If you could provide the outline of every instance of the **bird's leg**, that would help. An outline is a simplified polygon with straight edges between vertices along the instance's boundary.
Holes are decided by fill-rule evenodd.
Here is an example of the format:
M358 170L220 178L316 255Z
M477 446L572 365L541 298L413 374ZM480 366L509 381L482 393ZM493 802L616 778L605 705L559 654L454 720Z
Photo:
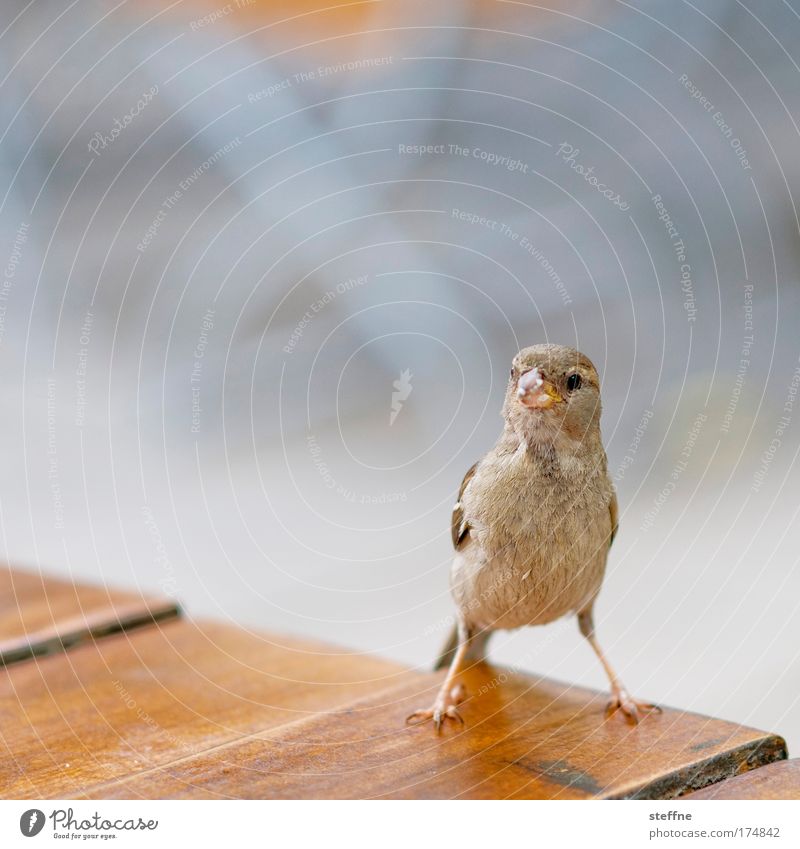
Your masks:
M455 684L467 653L470 635L466 626L460 619L458 626L458 644L453 656L450 666L432 707L427 709L419 709L407 717L406 723L420 724L432 718L437 733L439 733L442 725L447 719L455 720L464 726L464 721L457 708L458 703L464 698L465 693L463 685Z
M591 602L588 607L578 613L579 628L583 636L587 639L600 661L610 681L612 697L607 706L608 713L612 713L619 709L634 724L639 722L640 712L661 711L658 706L636 700L629 694L605 656L596 638L593 620L593 608Z

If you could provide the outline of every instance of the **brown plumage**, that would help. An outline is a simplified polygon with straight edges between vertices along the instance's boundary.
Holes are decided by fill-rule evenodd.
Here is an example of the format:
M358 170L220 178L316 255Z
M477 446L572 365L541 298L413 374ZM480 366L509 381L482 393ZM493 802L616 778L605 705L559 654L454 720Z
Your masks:
M433 720L437 731L447 718L463 721L456 706L462 695L455 682L464 663L484 657L487 639L494 630L544 624L571 613L577 614L580 628L598 655L611 681L611 705L636 722L640 711L654 708L631 698L614 673L596 641L591 610L602 583L609 548L617 529L617 503L609 477L599 428L601 411L599 377L591 360L572 348L547 344L522 349L514 358L502 412L506 424L495 446L465 474L452 515L451 532L455 552L450 584L458 609L458 622L436 666L451 665L434 706L411 714L409 721Z

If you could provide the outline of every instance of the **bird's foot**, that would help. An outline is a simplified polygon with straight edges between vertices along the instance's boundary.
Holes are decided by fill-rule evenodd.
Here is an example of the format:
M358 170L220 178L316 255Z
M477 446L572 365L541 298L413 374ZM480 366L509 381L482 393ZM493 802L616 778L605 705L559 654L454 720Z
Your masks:
M609 716L619 709L630 723L637 724L643 714L652 712L661 713L662 709L658 706L654 704L639 701L633 698L624 687L614 687L612 691L612 697L607 706L606 712Z
M420 725L432 719L437 735L441 729L448 719L456 721L462 726L466 723L456 707L465 697L466 693L462 685L457 685L451 689L439 694L431 709L418 709L406 718L406 724Z

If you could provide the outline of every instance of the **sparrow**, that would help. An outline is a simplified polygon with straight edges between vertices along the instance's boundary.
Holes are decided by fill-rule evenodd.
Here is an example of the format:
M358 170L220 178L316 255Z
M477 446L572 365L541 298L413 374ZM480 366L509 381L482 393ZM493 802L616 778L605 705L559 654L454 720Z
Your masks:
M450 666L433 706L412 713L406 721L417 725L432 719L437 734L448 719L464 723L457 706L466 694L457 677L466 666L484 659L489 638L494 631L549 623L568 614L576 614L581 634L587 639L609 678L611 690L608 712L619 711L635 724L643 712L660 711L659 707L632 699L602 651L595 634L593 607L603 581L609 549L618 529L618 508L600 432L601 402L598 372L589 358L572 348L553 344L539 344L522 349L513 359L503 407L504 428L495 446L465 473L452 513L451 532L455 554L451 570L451 591L457 607L456 623L435 667Z

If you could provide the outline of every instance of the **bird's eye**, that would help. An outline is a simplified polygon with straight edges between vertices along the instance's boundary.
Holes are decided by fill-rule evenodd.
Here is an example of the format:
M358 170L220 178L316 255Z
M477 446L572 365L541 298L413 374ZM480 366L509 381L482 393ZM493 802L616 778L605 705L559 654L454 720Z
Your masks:
M568 376L566 384L568 391L573 392L580 388L582 381L581 375L578 373L573 373Z
M516 371L516 369L513 365L510 370L510 377L513 378L514 378Z

